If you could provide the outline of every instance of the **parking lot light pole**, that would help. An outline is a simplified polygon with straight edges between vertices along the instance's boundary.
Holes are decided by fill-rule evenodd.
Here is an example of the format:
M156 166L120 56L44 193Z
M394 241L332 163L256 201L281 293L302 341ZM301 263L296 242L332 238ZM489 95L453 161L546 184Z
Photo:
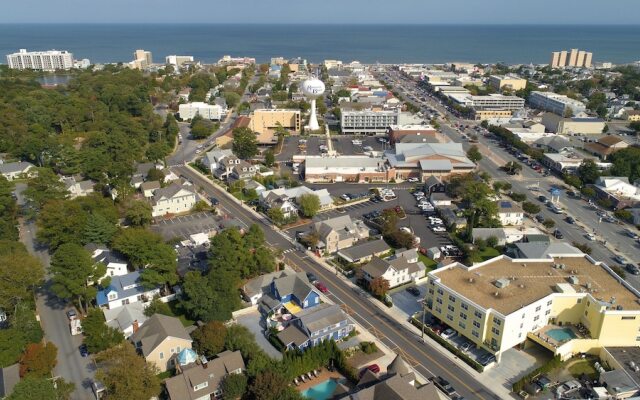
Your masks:
M421 335L421 339L425 340L424 339L424 327L425 323L426 305L426 299L423 298L422 305L423 305L422 310L422 316Z

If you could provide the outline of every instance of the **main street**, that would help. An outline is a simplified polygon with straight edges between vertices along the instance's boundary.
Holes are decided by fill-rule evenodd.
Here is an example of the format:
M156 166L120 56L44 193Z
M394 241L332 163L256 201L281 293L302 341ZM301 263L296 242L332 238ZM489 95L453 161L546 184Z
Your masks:
M336 303L342 305L357 322L376 336L392 349L408 358L410 363L425 377L438 375L448 379L461 395L468 399L500 399L471 374L451 361L452 355L444 355L441 349L435 349L423 343L419 335L400 325L381 311L367 298L356 292L338 276L321 265L306 253L300 252L297 247L284 237L265 219L260 219L238 203L210 181L186 167L174 167L173 170L178 174L186 177L208 194L219 199L221 207L229 214L248 224L258 223L263 228L268 245L282 251L287 262L303 271L312 272L329 288Z
M91 386L95 372L95 366L90 357L82 357L78 349L82 342L82 335L72 336L70 330L65 312L71 305L52 294L50 290L51 282L50 276L47 272L44 285L37 291L36 307L45 336L45 340L54 344L58 348L57 364L54 370L55 375L75 384L75 390L71 396L72 400L85 400L95 398L92 391ZM27 248L29 252L39 258L48 272L50 257L47 248L38 245L35 237L37 228L34 221L28 221L21 224L20 239ZM27 187L23 184L17 184L15 190L19 206L24 204L23 190Z

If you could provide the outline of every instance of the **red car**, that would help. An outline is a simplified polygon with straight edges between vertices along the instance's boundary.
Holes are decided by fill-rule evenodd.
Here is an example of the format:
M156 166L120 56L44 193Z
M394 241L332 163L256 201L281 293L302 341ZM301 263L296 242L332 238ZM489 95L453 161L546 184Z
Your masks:
M325 294L329 292L328 288L321 282L316 282L315 285L315 287L323 293L325 293Z
M378 364L371 364L363 369L360 373L360 378L368 370L376 374L380 372L380 368Z

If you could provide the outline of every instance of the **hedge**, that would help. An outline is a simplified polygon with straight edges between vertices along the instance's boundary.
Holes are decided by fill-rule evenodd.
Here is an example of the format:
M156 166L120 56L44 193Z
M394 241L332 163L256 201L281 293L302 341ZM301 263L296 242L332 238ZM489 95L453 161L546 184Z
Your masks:
M483 372L484 368L481 364L474 360L466 354L443 338L434 332L428 327L424 327L424 331L427 335L433 339L452 353L454 354L474 369L479 372ZM414 316L411 320L412 324L420 329L422 325L421 321L419 321Z
M553 359L550 360L545 364L521 378L513 384L512 389L513 392L518 393L523 390L525 386L538 376L549 372L561 366L562 362L557 354Z

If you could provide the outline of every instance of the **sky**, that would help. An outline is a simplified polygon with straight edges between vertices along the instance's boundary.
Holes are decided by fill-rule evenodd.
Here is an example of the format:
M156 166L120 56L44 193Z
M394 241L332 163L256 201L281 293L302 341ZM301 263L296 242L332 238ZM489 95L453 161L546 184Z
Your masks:
M365 23L410 24L639 24L640 0L449 0L445 1L433 0L243 0L236 1L223 0L1 0L0 23L272 23L361 24Z

